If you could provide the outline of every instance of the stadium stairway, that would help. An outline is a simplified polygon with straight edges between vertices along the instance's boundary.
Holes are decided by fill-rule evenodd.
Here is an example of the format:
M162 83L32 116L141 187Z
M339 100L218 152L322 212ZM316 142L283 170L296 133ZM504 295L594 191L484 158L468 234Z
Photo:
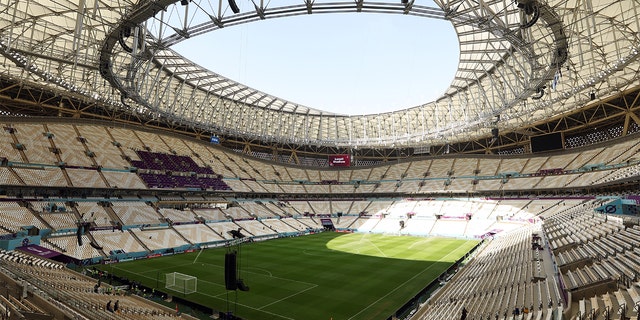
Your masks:
M203 223L204 226L220 237L221 239L225 239L225 237L219 232L213 228L208 224L207 223Z
M638 308L634 306L639 302L634 300L634 297L631 296L631 291L636 292L633 287L628 289L622 288L613 292L608 292L604 294L582 299L578 302L578 311L570 318L573 320L595 320L618 319L636 319L638 316Z
M173 224L170 224L170 228L175 231L176 234L183 240L187 243L191 245L193 245L193 242L182 234L182 233L173 226Z
M38 211L34 209L32 204L29 202L20 202L20 205L25 207L25 208L29 210L29 212L35 216L42 224L52 230L56 229L54 228L42 217Z
M91 233L87 232L86 235L89 239L92 247L93 247L105 258L109 256L105 253L105 252L102 247Z
M126 231L143 247L147 252L151 252L152 251L138 236L133 232L134 231L130 229Z
M115 211L112 206L110 202L104 202L100 205L104 208L104 210L107 214L112 224L116 224L124 225L124 224L122 220Z

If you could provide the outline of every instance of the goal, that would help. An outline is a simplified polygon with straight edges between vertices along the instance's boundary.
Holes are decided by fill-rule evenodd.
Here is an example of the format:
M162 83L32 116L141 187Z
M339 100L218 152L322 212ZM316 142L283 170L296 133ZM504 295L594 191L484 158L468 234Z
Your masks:
M184 294L188 294L193 293L197 291L197 277L192 276L176 272L171 273L167 273L166 278L165 287L168 289L179 292Z

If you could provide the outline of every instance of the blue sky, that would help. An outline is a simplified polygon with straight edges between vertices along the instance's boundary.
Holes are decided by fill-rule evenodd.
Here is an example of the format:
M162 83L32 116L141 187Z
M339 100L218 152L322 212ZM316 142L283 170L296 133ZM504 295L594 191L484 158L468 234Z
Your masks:
M221 29L180 43L173 48L193 61L215 72L259 90L308 107L345 114L366 114L397 110L414 106L434 100L442 95L453 79L458 63L459 47L455 33L450 23L446 21L402 15L363 13L319 14L265 20Z

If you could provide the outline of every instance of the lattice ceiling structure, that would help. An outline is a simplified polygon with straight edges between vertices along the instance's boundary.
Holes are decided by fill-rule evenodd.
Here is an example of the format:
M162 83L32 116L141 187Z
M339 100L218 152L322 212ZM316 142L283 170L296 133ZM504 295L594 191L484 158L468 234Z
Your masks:
M270 2L246 0L254 10L234 14L229 0L139 0L5 0L0 5L0 53L4 58L0 67L0 77L52 92L63 93L105 109L143 115L161 121L207 130L216 134L303 145L381 148L419 146L467 141L491 135L492 128L512 131L535 122L570 112L588 103L594 97L607 97L638 86L640 43L639 1L583 0L499 0L435 0L436 6L429 6L413 0L393 2L284 0ZM198 35L239 24L289 16L323 13L384 13L446 20L453 24L460 42L460 60L454 81L439 99L399 111L365 115L346 115L327 112L291 102L251 88L207 70L172 50L172 46L183 41L198 41Z

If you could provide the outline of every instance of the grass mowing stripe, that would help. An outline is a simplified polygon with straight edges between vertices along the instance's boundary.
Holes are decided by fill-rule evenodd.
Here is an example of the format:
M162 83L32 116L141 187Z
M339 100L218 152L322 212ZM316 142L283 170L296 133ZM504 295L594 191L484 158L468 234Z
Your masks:
M401 284L394 288L394 289L370 304L359 312L347 319L351 320L352 319L366 310L375 304L379 303L382 299L386 298L389 295L408 283L408 282L412 281L420 275L435 265L436 264L432 264L419 273L415 275ZM445 256L441 258L441 260L445 258L455 252L456 251L451 251Z
M290 318L286 316L274 313L267 311L259 309L261 308L256 308L252 306L246 305L241 303L235 302L237 304L246 308L252 309L260 312L264 313L280 318L280 319L295 320L297 319L291 318ZM201 294L203 295L226 302L228 299L229 292L225 292L217 295ZM223 295L227 296L227 298L223 299L219 297Z
M358 320L386 318L401 306L469 250L476 243L463 240L367 234L322 233L315 235L293 238L285 238L247 244L242 246L238 263L240 270L239 275L251 289L247 292L230 292L239 299L233 314L249 320L288 319L307 320L346 319ZM226 310L224 283L224 259L225 247L184 254L119 263L111 272L116 273L123 269L127 270L126 277L141 282L144 286L164 290L164 276L160 277L160 273L179 272L195 276L204 284L197 287L199 292L179 297L222 311ZM107 270L115 265L106 265L98 267Z
M318 286L316 284L306 283L294 280L275 277L282 281L282 280L297 282L312 285L308 288L304 289L289 296L278 300L258 308L252 306L239 303L238 304L244 307L252 309L266 313L283 319L294 320L295 319L267 311L263 310L262 309L272 304L277 303L285 299L311 289L312 289ZM221 296L227 296L230 292L226 291L219 294L215 295L199 292L199 294L223 301L227 302L227 299L222 299ZM157 280L153 278L142 273L134 272L119 268L115 265L114 269L137 275L148 279ZM219 286L223 288L226 286L219 284L215 283L204 280L198 279L198 282L203 282ZM198 263L188 263L179 265L180 266L192 265ZM166 289L164 290L169 290L173 292L182 293L176 290ZM167 268L162 268L158 270L166 269ZM219 267L218 265L213 267ZM147 272L153 272L152 270Z
M138 275L138 276L153 280L159 280L159 279L144 275L147 273L154 272L154 270L149 271L141 273L137 272L134 272L119 268L116 266L112 268L114 268L121 271L132 274ZM224 285L200 279L196 280L199 282L209 283L207 284L214 285L224 287ZM177 290L169 289L165 288L165 290L170 290L176 292L181 293L183 292L178 292ZM165 283L165 280L163 279L162 283Z

